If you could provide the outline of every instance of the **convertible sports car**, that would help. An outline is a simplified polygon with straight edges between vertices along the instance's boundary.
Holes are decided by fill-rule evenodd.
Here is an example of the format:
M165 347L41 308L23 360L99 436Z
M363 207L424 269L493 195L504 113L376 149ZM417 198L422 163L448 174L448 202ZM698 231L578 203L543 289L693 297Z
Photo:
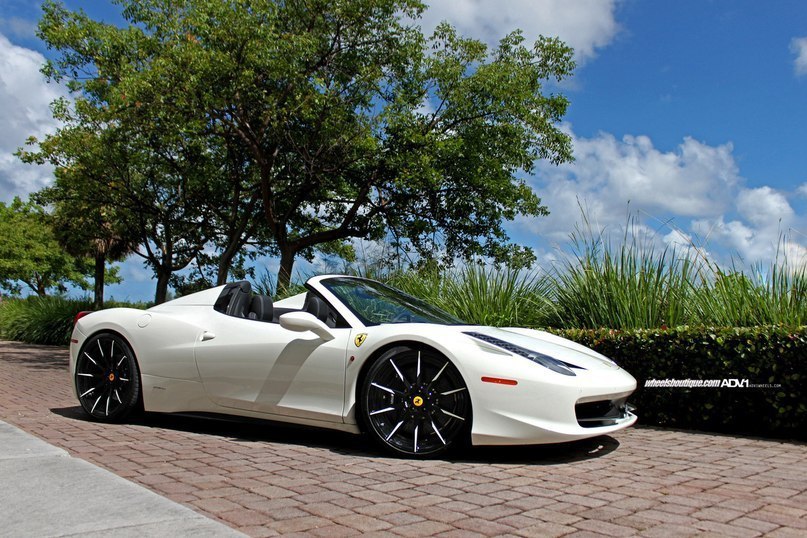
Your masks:
M427 303L378 282L350 276L326 275L308 279L307 292L273 303L268 296L253 294L249 282L237 282L189 295L146 310L119 308L77 315L70 348L70 372L76 396L87 413L96 421L121 421L134 410L232 415L297 423L366 434L392 453L416 457L434 456L466 441L481 445L537 444L568 441L610 433L632 425L637 420L626 400L636 387L635 379L609 359L576 343L536 330L468 325Z

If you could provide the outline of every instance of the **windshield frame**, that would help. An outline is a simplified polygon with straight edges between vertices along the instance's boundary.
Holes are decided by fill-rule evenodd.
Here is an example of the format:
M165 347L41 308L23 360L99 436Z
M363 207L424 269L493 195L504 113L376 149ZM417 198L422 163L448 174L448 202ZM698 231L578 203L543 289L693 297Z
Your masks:
M347 276L334 276L319 280L318 285L325 289L331 295L365 326L375 326L385 324L418 323L464 326L468 323L421 299L413 296L386 284L373 280L359 277ZM351 298L357 299L357 292L361 287L365 292L370 291L374 299L381 302L380 306L399 310L392 319L384 319L380 316L370 316L367 310L358 309L355 303L351 305ZM398 317L402 317L400 321L395 321Z

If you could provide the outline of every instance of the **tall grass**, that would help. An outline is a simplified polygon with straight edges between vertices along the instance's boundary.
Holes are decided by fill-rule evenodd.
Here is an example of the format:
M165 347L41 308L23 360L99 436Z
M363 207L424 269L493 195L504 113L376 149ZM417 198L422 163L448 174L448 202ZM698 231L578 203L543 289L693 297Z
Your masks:
M786 260L780 263L775 262L766 268L759 266L753 268L750 275L736 270L725 272L717 266L711 265L711 276L700 286L694 289L689 307L690 319L704 325L727 326L787 325L800 326L807 324L807 273L804 267L791 268Z
M72 331L72 323L75 316L79 311L92 309L92 301L88 299L73 300L58 296L46 297L31 296L24 299L4 299L0 304L0 336L5 339L22 341L30 343L49 345L63 345L68 342Z
M31 296L24 298L6 298L0 301L0 338L44 345L67 345L73 329L73 321L77 312L93 310L93 302L90 298L72 299L62 296ZM124 307L142 309L148 308L151 304L144 302L125 302L110 300L105 302L105 308Z
M250 280L253 293L273 297L276 301L281 300L306 291L305 286L299 283L301 279L299 274L289 285L286 289L277 291L277 280L275 276L267 271L263 271ZM303 282L307 278L302 278Z
M463 268L442 272L433 271L420 272L412 271L396 273L389 278L388 282L412 295L423 298L469 323L498 326L535 326L542 325L552 307L548 299L551 281L542 273L514 269L508 267L496 268L470 264Z
M511 325L563 328L600 328L627 329L693 326L745 327L767 325L804 326L807 322L807 265L790 265L785 255L780 255L767 267L757 266L748 271L732 266L728 271L707 259L702 248L658 247L651 237L643 236L635 221L629 219L623 235L616 240L604 233L594 231L587 221L571 237L571 251L546 272L539 269L530 271L470 264L464 268L445 271L400 271L380 276L391 284L426 300L471 323L502 326Z
M546 320L548 325L560 328L596 328L603 327L629 329L680 325L687 323L687 304L696 274L696 261L689 256L678 256L674 248L656 249L648 239L642 240L633 226L628 226L620 242L615 245L609 236L594 233L590 227L572 233L572 254L565 257L553 270L553 302L555 307L553 316Z

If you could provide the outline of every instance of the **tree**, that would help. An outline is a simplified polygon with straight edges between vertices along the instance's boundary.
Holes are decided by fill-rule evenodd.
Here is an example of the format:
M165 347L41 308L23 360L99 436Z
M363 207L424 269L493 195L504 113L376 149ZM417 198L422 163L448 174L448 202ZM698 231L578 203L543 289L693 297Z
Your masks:
M21 283L38 295L43 296L53 290L64 292L68 283L84 288L88 287L85 278L89 268L85 259L75 258L64 251L56 239L51 224L51 218L42 207L30 202L23 202L17 197L8 205L0 202L0 287L15 295L22 291Z
M56 213L77 217L82 226L65 228L64 241L75 249L93 248L99 265L102 257L132 253L143 258L156 275L155 303L164 302L175 272L201 259L215 262L218 281L224 281L249 238L255 236L255 215L261 205L258 196L244 195L242 175L249 174L249 165L231 148L215 144L216 140L187 136L188 122L165 110L155 118L140 112L140 103L131 101L115 84L128 62L137 56L137 45L124 33L121 46L93 67L104 75L77 84L78 72L69 87L76 93L74 104L64 99L53 104L54 115L65 126L41 141L32 138L28 143L36 149L19 151L25 162L50 163L56 167L56 184L40 194L40 199L56 206ZM202 253L209 241L221 247L221 254L212 257ZM97 32L118 30L80 18ZM76 27L64 29L69 35Z
M204 254L197 256L197 265L201 267L207 265L215 268L215 286L224 284L232 272L235 278L241 279L245 277L245 261L266 252L268 246L272 244L271 237L267 237L260 225L260 219L263 212L260 197L251 189L255 182L256 167L240 145L232 144L230 140L214 139L210 142L220 142L216 147L219 169L214 172L215 177L207 183L212 192L207 195L210 207L210 217L207 223L210 229L209 236L216 249L216 255ZM247 252L246 246L251 247Z
M428 40L414 23L425 6L416 0L235 0L228 2L205 0L120 0L124 16L132 25L124 29L103 25L48 1L40 28L41 36L60 56L45 69L52 78L66 78L74 90L86 94L100 91L138 105L126 107L150 124L178 130L184 137L207 146L239 147L253 173L243 177L246 205L262 204L264 233L280 255L279 288L287 286L295 258L318 250L348 252L350 238L391 239L426 259L484 256L529 262L532 252L510 242L502 223L519 215L540 216L548 212L524 180L538 158L560 163L571 159L570 139L557 127L569 104L562 95L542 93L545 81L569 77L574 66L571 49L556 39L542 38L529 48L518 31L509 35L492 51L479 41L462 38L445 23ZM113 98L89 99L96 107L108 107Z
M116 268L107 267L108 262L121 261L133 251L135 238L126 235L130 232L121 225L126 221L120 218L119 210L111 205L93 202L97 197L87 198L87 189L94 186L92 182L80 177L68 178L63 176L77 169L60 168L56 171L58 178L54 186L42 190L34 195L37 202L46 205L53 205L52 223L55 237L70 255L82 258L88 258L93 261L93 289L94 297L93 308L99 310L104 308L104 289L106 283L117 283L121 281Z

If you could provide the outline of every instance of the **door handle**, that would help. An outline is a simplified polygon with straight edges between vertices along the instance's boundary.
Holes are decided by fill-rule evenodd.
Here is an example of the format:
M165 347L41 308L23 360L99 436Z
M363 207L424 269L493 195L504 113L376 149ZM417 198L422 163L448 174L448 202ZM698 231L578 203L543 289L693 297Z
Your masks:
M200 340L203 341L207 341L211 340L215 338L215 334L211 332L207 331L206 331L202 333Z

